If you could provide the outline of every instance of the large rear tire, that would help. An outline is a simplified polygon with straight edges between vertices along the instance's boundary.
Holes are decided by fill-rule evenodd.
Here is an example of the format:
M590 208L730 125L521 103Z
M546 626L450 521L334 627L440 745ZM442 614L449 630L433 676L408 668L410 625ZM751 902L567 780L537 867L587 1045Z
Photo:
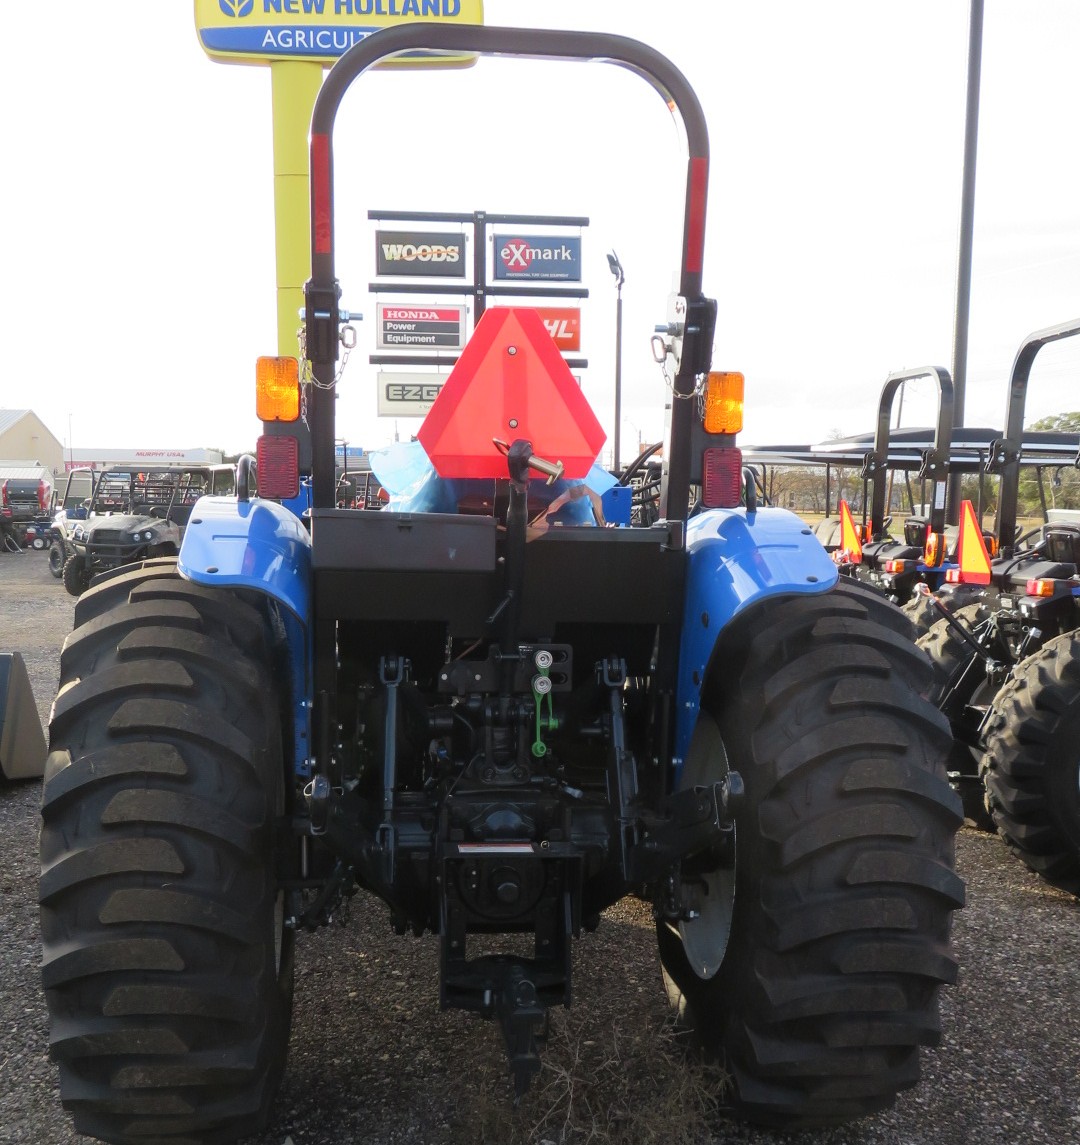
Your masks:
M960 796L966 821L976 829L992 833L996 831L982 777L982 749L971 746L956 734L948 763L950 780ZM936 704L940 704L946 689L963 666L967 665L976 654L946 619L939 619L916 643L927 654L933 667L933 683L929 698ZM955 609L954 617L969 630L989 619L992 610L984 603L974 602ZM965 697L966 706L973 708L988 707L992 702L998 688L983 673L970 696Z
M934 603L934 599L931 593L917 591L901 606L901 610L914 626L917 638L926 634L931 627L940 620L940 615Z
M1051 884L1080 896L1080 634L1066 633L1054 638L1018 665L995 699L988 722L984 774L991 814L1006 844L1027 866Z
M112 1142L228 1142L256 1131L266 1121L284 1063L291 1010L292 932L286 929L275 861L275 831L285 812L281 717L271 674L270 634L262 615L237 595L184 582L164 561L110 576L83 595L76 606L76 627L64 645L43 791L40 889L44 984L49 1011L51 1054L59 1063L62 1100L80 1132Z
M773 601L737 622L707 680L700 726L686 764L691 783L718 781L729 767L742 775L746 795L736 816L734 871L694 872L697 895L717 900L680 925L658 924L659 947L669 995L705 1050L720 1057L733 1082L732 1112L755 1122L791 1130L836 1124L884 1109L918 1077L918 1047L939 1041L938 991L957 976L949 943L950 913L964 901L963 884L954 872L954 837L961 820L959 800L945 779L948 732L941 715L923 697L931 673L903 616L894 606L844 578L830 594Z

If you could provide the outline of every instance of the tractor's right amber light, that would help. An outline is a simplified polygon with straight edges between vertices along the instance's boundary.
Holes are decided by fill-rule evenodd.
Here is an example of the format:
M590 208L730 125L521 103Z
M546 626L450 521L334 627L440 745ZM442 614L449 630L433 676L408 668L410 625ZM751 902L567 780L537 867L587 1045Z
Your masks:
M257 359L256 374L256 414L263 422L293 422L299 418L300 406L299 363L294 357L261 357Z
M726 434L737 434L742 430L744 402L744 374L736 372L715 372L708 375L704 396L704 427L707 433Z

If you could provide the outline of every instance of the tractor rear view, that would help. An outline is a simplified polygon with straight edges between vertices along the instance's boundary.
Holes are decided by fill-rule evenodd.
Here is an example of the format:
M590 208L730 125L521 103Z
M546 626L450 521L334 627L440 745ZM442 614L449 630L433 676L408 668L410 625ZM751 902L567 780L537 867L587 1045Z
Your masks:
M312 273L306 287L305 366L278 362L270 369L254 496L250 463L240 465L236 497L205 497L194 506L179 555L105 573L78 601L53 712L41 831L43 970L62 1097L79 1130L113 1142L233 1140L266 1121L286 1057L295 935L328 923L351 897L401 933L437 933L440 1002L492 1020L501 1030L516 1094L540 1071L539 1040L549 1008L570 1005L572 944L621 898L637 894L653 904L661 969L672 1004L733 1079L721 1100L744 1118L791 1129L834 1124L882 1110L917 1080L919 1049L939 1040L938 987L955 979L949 920L965 894L952 860L961 809L946 780L947 722L924 697L931 673L903 616L877 593L839 575L812 532L790 512L747 505L740 453L741 377L710 371L716 305L701 292L709 160L706 126L695 93L671 62L640 42L604 34L422 24L379 31L348 51L328 74L315 106L310 140ZM512 307L486 311L419 434L430 467L426 507L337 508L334 406L345 317L335 268L334 119L346 89L380 59L422 49L617 63L644 78L682 119L688 153L678 291L666 329L671 410L657 510L644 525L608 525L591 476L603 433L535 310ZM286 505L310 473L310 507L297 516Z

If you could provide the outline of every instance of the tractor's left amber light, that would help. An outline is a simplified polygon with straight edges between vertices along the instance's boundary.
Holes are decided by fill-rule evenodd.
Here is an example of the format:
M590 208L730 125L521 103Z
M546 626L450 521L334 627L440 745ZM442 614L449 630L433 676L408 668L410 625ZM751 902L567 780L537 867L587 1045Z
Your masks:
M299 418L300 402L299 363L295 357L261 357L257 359L256 374L256 410L258 418L265 422L293 422Z

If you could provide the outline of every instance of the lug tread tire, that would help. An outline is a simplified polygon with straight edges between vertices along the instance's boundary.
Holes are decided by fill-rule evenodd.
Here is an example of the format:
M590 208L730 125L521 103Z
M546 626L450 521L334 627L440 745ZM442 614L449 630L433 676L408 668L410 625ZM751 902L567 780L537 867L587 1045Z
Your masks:
M1076 633L1066 633L1052 639L1016 667L996 697L987 726L983 772L992 816L1009 849L1032 870L1051 884L1074 895L1080 895L1080 783L1078 777L1080 730L1080 641Z
M954 869L954 838L961 821L960 801L947 783L944 763L950 741L945 720L925 698L931 671L901 610L844 578L831 593L772 602L738 621L707 680L702 707L717 721L731 767L741 773L747 793L736 815L736 886L730 939L717 975L705 981L690 966L677 931L661 922L657 931L670 997L704 1049L720 1057L733 1081L732 1112L749 1120L787 1130L830 1126L884 1109L918 1078L918 1047L939 1041L938 994L941 984L955 982L957 970L949 939L951 913L964 903L964 888Z
M177 576L174 560L108 572L76 605L76 628L65 644L42 795L40 899L44 982L50 1015L50 1051L60 1067L61 1097L79 1132L117 1143L227 1142L246 1136L265 1123L285 1060L291 1000L291 934L275 935L275 820L282 810L281 718L270 673L270 637L257 610L234 595L186 583Z
M900 607L902 612L914 626L917 638L926 634L940 619L940 614L933 602L932 593L915 592L913 596Z
M65 588L70 595L78 597L86 590L88 583L85 566L85 560L80 554L73 554L67 558L63 566L61 577Z
M995 833L996 827L990 811L985 787L981 779L982 769L981 752L977 754L957 737L950 753L949 770L956 778L954 784L962 800L966 820L978 830ZM940 703L946 687L959 668L970 660L973 652L945 619L941 617L916 642L933 664L933 683L929 698L936 704ZM970 629L987 620L993 611L984 602L977 601L955 608L954 617Z

